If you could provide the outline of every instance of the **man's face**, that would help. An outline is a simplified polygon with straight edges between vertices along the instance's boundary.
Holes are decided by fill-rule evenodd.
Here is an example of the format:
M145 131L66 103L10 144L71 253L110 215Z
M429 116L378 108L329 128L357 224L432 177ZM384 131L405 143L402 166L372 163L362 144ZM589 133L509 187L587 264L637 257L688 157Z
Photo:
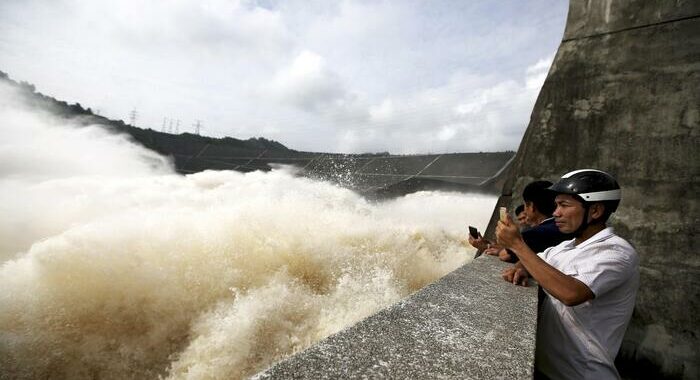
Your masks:
M581 224L585 210L582 203L573 196L564 194L560 194L555 197L556 208L553 214L558 229L563 233L572 233L577 230Z
M534 226L538 224L539 223L535 220L536 218L534 210L534 204L533 202L525 201L524 204L524 210L523 212L526 223L526 224Z
M517 216L517 220L519 225L523 227L527 226L528 225L527 221L527 217L525 212L523 209Z

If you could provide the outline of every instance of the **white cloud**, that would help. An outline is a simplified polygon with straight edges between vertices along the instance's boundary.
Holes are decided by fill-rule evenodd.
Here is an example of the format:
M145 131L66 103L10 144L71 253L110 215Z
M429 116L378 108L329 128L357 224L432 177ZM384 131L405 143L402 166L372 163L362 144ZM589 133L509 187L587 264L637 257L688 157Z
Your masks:
M442 126L439 132L436 137L440 141L448 141L452 139L457 133L457 128L461 127L458 125L444 125L446 126Z
M528 123L531 111L552 59L551 57L539 61L523 71L520 78L509 79L496 76L486 77L477 77L468 73L458 73L446 85L429 89L416 93L382 100L378 105L369 106L370 122L363 130L373 132L364 134L344 134L343 146L371 146L378 141L393 141L395 153L414 153L422 151L441 152L505 150L516 148ZM402 133L396 133L398 125L401 129Z
M390 99L386 99L376 106L371 106L369 111L370 117L373 122L385 122L391 119L395 114L393 101Z
M539 90L543 85L547 75L550 67L554 59L553 54L551 56L541 59L533 65L528 67L526 71L527 75L526 84L528 88L533 89Z
M341 83L340 78L327 67L324 58L314 52L304 51L295 57L289 66L279 71L273 78L266 91L283 103L293 105L307 111L317 111L329 106L342 104L348 96Z
M539 74L544 71L544 73L548 71L554 58L553 55L539 60L534 64L527 67L526 72L529 75L534 75Z
M359 151L424 152L428 150L515 149L550 61L563 29L567 4L558 1L543 0L525 5L515 1L494 5L446 0L427 3L399 1L370 2L347 0L334 2L302 0L278 1L178 0L166 2L49 0L29 0L21 2L0 2L0 69L17 79L36 83L38 90L69 102L79 102L115 119L126 119L134 107L139 113L138 126L160 129L164 117L182 120L182 130L191 130L195 120L203 120L206 134L244 138L255 136L274 138L295 149L325 151Z

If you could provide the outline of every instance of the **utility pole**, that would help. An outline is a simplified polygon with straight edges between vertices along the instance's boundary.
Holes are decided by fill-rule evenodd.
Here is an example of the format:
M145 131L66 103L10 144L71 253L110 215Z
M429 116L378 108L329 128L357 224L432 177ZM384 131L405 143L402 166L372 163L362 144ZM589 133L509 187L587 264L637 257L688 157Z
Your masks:
M176 124L175 134L179 134L180 121L178 118Z
M130 115L130 125L135 126L136 126L136 121L138 114L135 108L130 112L129 117Z
M165 132L166 130L166 122L167 118L165 117L164 116L163 121L161 132Z
M169 119L168 133L171 133L172 135L173 129L173 119Z

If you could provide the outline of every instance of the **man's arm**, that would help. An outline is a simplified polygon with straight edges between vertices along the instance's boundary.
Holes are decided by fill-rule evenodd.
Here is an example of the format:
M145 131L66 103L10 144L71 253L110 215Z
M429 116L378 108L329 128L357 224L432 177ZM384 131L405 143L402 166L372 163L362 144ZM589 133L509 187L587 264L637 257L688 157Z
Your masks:
M508 248L516 254L520 260L518 264L522 266L547 292L563 303L568 306L574 306L594 298L593 292L582 282L561 272L543 260L525 244L516 226L509 217L506 223L498 221L496 233L498 241L503 246Z

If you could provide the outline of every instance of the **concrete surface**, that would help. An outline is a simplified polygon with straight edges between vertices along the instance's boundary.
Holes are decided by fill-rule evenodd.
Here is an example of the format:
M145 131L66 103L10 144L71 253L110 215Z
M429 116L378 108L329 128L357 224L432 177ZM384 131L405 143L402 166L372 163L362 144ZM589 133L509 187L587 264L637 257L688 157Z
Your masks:
M255 376L256 379L360 379L391 378L414 379L438 378L471 379L531 379L533 370L536 321L537 287L524 288L507 283L500 278L500 272L506 265L493 257L482 256L400 302L327 339Z

